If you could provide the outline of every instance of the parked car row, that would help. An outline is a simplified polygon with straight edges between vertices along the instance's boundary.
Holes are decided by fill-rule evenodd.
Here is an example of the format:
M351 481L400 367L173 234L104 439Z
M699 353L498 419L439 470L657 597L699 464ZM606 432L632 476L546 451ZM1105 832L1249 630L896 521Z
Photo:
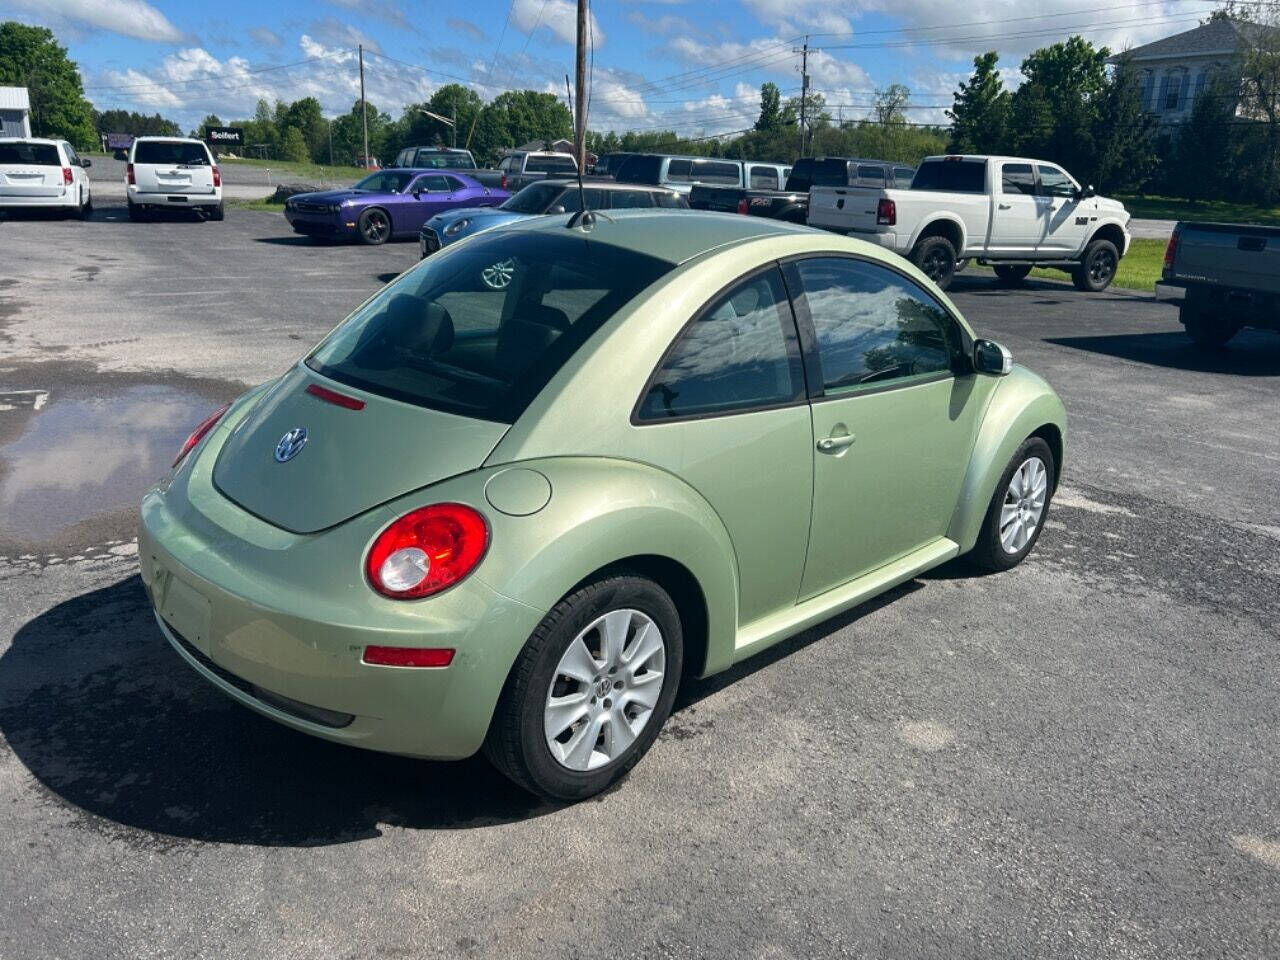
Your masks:
M33 138L1 138L0 143L0 208L38 208L51 209L82 217L88 216L92 209L91 183L83 170L91 166L91 160L79 157L70 143L64 140Z

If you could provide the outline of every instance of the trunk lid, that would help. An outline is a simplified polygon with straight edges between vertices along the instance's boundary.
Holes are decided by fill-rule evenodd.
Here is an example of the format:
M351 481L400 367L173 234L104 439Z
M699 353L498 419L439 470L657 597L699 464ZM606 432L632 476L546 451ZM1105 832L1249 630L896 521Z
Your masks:
M21 197L56 197L62 195L64 187L63 165L59 157L57 147L52 144L16 142L0 144L0 196Z
M234 430L216 459L213 481L222 494L261 519L296 533L312 533L331 527L403 494L479 467L509 428L506 424L454 415L382 397L319 377L300 365L280 380ZM306 439L294 457L281 463L275 452L283 437L297 428L306 429ZM347 409L305 392L313 384L365 403L361 410Z

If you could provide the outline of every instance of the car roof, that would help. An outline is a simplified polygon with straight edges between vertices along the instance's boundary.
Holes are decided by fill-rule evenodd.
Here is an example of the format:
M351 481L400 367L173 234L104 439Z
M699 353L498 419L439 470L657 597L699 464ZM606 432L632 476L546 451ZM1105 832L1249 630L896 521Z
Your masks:
M586 174L583 179L583 187L592 189L619 192L653 192L676 193L671 188L659 185L622 183L606 178L594 178ZM544 179L528 185L533 186L539 183L575 188L579 185L577 179L558 178L554 179Z
M15 142L56 145L66 141L54 139L37 137L0 137L0 142L12 143Z
M197 143L204 144L204 141L196 138L177 136L146 135L134 138L134 143L152 141L175 142Z
M621 247L678 265L717 248L746 241L815 232L809 228L780 221L722 213L672 209L637 209L621 211L598 212L589 236L593 241ZM538 217L497 228L503 230L566 231L568 216Z

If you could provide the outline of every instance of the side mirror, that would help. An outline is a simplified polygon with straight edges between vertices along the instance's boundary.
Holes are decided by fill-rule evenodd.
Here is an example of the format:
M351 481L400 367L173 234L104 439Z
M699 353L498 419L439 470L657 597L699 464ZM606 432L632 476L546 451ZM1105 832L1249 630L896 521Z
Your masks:
M1013 360L1011 353L1004 347L993 341L985 339L979 339L974 342L973 355L973 365L976 372L999 376L1008 375L1012 370Z
M566 208L562 205L558 204L551 208L548 212L549 214L554 215L562 214L566 212Z
M88 168L92 166L92 161L88 158L81 158L80 165L84 168Z
M1077 190L1077 199L1088 199L1096 196L1096 189L1092 184Z
M415 200L419 200L421 193L421 188L416 188L411 192Z

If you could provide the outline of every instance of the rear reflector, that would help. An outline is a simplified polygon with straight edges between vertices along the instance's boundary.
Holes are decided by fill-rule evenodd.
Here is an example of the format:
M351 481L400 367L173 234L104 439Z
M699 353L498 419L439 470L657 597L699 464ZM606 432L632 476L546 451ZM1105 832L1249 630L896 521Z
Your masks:
M450 666L456 650L450 648L410 648L379 646L367 646L364 651L362 661L367 664L392 666L440 668Z
M305 392L326 402L351 410L362 410L366 405L364 401L328 389L312 382L306 389Z
M745 197L738 200L737 213L741 215L748 215L749 208L747 199Z

